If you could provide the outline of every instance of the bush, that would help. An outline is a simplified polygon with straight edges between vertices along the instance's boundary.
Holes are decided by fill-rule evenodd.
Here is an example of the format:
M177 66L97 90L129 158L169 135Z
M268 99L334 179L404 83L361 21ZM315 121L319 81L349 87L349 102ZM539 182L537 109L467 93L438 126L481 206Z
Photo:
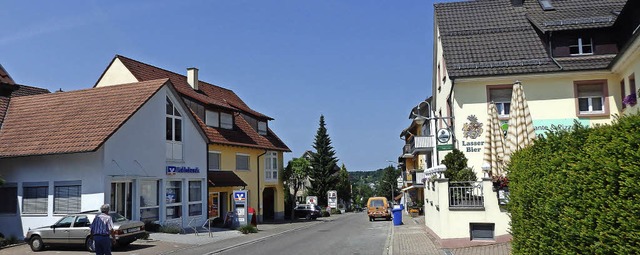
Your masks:
M258 231L258 229L252 225L244 225L246 226L239 227L237 230L244 234L255 233L259 232Z
M588 128L575 124L570 131L556 130L536 140L535 144L517 152L513 155L508 174L509 179L510 201L507 207L511 215L512 246L514 254L640 254L640 219L638 197L640 191L640 114L619 118L611 125Z
M166 226L162 226L159 228L159 232L174 234L176 234L181 233L181 229L179 226L175 225L164 225Z
M327 211L322 211L322 217L330 217L331 214Z
M334 210L336 211L332 214L341 214L342 213L341 210L337 209L339 210Z

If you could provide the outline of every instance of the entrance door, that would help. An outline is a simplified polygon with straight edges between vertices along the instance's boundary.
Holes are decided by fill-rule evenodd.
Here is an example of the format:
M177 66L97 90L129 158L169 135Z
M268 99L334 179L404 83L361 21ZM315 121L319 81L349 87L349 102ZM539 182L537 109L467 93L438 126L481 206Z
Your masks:
M132 193L133 189L132 186L132 182L112 182L111 185L111 198L110 200L111 210L116 212L124 216L128 219L132 219Z
M272 188L266 188L263 192L263 220L274 220L275 212L275 190Z

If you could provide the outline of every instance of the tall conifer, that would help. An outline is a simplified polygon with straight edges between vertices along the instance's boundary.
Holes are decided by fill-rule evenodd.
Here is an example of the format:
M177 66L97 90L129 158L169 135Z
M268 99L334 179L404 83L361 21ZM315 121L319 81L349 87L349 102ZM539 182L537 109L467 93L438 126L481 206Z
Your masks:
M338 172L340 168L336 166L337 160L333 147L331 145L331 140L327 132L323 115L321 115L319 125L313 147L316 151L311 153L311 160L310 158L311 167L309 175L310 181L309 193L318 197L319 205L326 206L327 204L327 192L330 190L335 189L338 179Z

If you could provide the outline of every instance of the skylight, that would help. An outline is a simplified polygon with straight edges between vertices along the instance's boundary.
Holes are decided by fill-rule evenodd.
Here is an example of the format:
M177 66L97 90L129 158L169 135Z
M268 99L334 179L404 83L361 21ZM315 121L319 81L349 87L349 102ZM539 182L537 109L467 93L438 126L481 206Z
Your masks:
M547 11L551 10L555 10L555 9L551 3L551 0L538 0L538 1L541 6L543 10Z

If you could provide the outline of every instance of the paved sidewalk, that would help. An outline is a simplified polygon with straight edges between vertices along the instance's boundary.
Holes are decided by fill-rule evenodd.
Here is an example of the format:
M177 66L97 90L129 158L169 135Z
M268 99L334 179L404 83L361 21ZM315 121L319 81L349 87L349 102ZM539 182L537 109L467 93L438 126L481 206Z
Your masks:
M424 220L424 216L413 218L403 210L403 225L397 226L392 226L392 233L391 244L392 248L389 252L389 255L406 255L420 254L431 255L509 255L511 250L511 243L505 243L488 245L453 249L443 249L439 247L438 242L434 237L428 234Z

